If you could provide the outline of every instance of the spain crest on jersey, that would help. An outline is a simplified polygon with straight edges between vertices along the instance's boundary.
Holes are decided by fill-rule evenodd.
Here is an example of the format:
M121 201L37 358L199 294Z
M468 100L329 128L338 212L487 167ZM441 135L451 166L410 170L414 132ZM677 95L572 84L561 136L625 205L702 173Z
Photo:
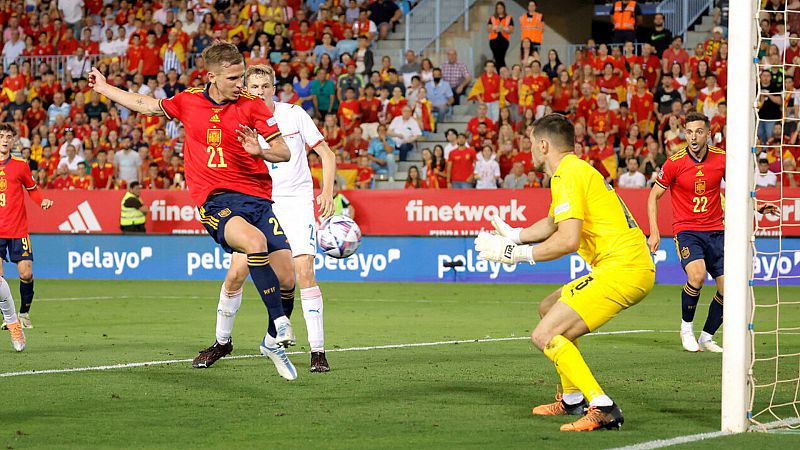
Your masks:
M706 189L706 184L705 180L697 180L699 181L695 181L695 194L697 195L701 195L705 193Z
M221 145L222 135L222 130L217 128L212 128L207 130L207 144L213 146L217 147Z
M5 178L0 178L0 192L4 191L7 189L8 185L7 179Z

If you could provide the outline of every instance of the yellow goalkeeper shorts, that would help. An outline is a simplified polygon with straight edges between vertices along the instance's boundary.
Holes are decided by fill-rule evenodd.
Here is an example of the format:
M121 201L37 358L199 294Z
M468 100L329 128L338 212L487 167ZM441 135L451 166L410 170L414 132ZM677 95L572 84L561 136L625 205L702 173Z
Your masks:
M576 311L586 324L590 331L594 331L616 316L621 311L637 304L652 290L655 280L655 270L607 270L597 271L574 280L562 288L560 300Z

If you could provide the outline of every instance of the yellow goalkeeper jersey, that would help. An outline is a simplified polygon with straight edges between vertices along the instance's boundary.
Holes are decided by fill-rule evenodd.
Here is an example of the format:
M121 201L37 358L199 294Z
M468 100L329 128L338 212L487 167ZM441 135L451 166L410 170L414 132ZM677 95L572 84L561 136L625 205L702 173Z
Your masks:
M568 219L581 219L583 223L578 253L595 269L613 269L628 270L655 269L644 235L627 207L611 186L606 183L602 175L593 167L573 154L568 154L561 161L551 180L552 201L549 214L553 217L556 224Z

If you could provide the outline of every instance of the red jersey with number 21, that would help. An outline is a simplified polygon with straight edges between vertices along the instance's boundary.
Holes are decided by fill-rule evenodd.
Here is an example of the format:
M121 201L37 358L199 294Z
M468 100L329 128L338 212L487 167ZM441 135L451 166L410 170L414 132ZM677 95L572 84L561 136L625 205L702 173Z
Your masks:
M168 119L176 118L182 122L186 136L184 151L186 181L193 201L201 206L211 194L218 192L235 192L272 200L272 183L264 159L248 154L238 140L236 131L241 123L256 130L269 142L281 135L275 118L262 99L243 91L237 100L220 104L215 103L203 88L190 88L168 99L159 100L159 104Z
M717 147L709 146L706 156L700 161L694 159L685 148L670 157L663 166L655 183L671 191L671 198L673 213L673 234L683 231L718 231L724 229L724 214L721 195L721 183L725 175L726 165L726 158L725 151Z

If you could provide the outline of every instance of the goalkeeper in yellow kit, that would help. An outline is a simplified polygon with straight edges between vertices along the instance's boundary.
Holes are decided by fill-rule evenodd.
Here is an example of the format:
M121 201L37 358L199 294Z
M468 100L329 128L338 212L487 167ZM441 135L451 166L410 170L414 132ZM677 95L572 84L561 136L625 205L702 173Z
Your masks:
M557 402L533 407L533 415L582 415L580 419L561 426L561 431L588 431L606 428L618 428L624 421L621 410L602 389L587 365L578 348L577 338L599 328L623 310L638 303L650 292L654 285L655 269L644 235L624 203L600 173L573 153L574 127L564 116L551 114L538 120L531 135L534 163L539 167L542 163L551 177L552 202L548 216L527 228L511 228L497 216L492 220L496 233L481 232L474 242L480 258L510 264L553 260L577 251L593 268L592 273L571 282L544 299L539 306L540 321L532 333L532 342L553 362L560 377L564 394L556 397ZM526 243L541 243L533 247Z

